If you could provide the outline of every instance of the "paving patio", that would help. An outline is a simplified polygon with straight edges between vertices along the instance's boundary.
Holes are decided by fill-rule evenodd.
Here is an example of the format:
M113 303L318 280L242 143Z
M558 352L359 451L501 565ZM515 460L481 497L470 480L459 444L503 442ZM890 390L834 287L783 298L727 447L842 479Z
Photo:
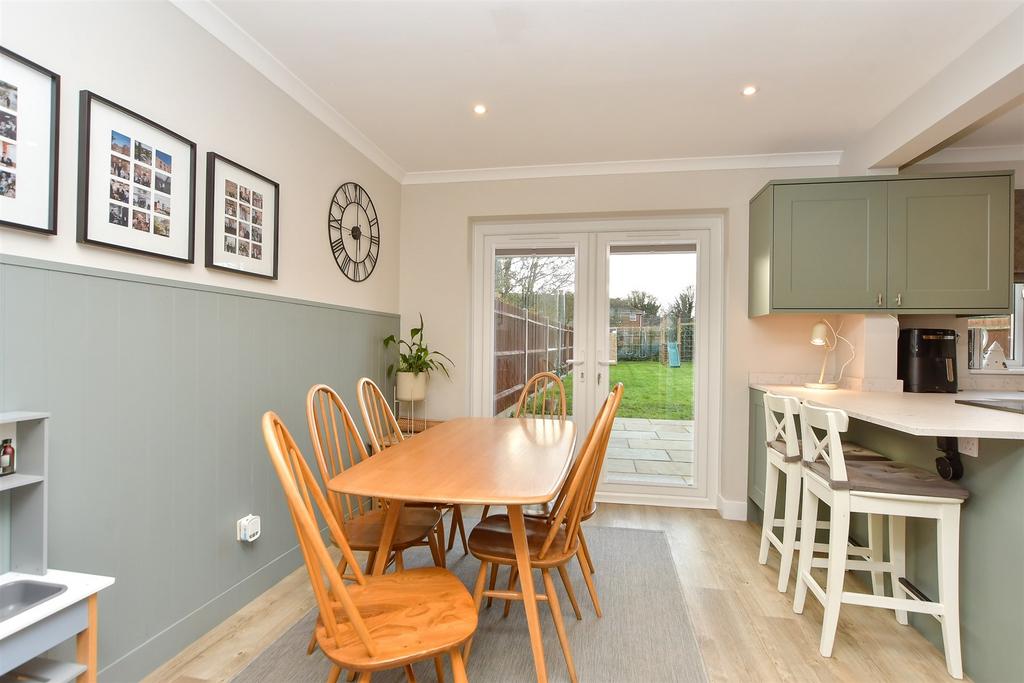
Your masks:
M694 454L693 448L694 426L693 420L678 420L635 418L615 418L605 463L606 482L618 484L637 484L692 487Z

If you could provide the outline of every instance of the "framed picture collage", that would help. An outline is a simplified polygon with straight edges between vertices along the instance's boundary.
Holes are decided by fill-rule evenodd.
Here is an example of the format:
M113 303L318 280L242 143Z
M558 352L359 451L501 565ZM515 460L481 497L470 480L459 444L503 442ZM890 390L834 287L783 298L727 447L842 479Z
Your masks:
M189 263L195 260L196 143L140 113L85 89L79 96L77 242ZM60 76L0 45L0 226L56 235ZM276 280L278 276L279 214L279 184L261 174L211 151L207 156L206 267Z

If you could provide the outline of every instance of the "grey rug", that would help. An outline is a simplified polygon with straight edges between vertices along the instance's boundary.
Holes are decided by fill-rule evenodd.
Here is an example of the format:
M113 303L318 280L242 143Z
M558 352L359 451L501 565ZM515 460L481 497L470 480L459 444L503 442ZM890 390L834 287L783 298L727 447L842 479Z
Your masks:
M678 578L665 532L587 526L587 539L597 567L596 582L604 616L597 619L577 563L569 568L584 620L576 620L558 577L554 577L580 682L613 681L671 682L708 680ZM514 603L509 619L501 619L503 602L496 600L491 609L482 609L468 667L468 678L475 683L503 683L536 680L522 603ZM323 683L332 667L319 650L309 657L304 654L317 614L314 609L273 643L234 679L234 683L268 682L281 683ZM569 681L568 674L547 604L539 603L546 661L550 681ZM459 544L448 554L449 568L471 589L480 565L471 555L463 556ZM373 683L395 683L406 680L401 670L374 673ZM430 565L428 552L407 552L406 567ZM413 666L420 681L435 681L432 661ZM499 576L499 585L508 578L504 567ZM538 571L534 581L543 591ZM452 681L449 668L446 680Z

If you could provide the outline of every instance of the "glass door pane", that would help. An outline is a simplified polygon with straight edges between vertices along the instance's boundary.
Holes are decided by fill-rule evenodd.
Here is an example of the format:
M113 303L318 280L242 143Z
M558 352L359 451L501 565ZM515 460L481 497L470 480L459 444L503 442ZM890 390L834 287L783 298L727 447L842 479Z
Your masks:
M496 249L493 267L493 388L492 415L506 416L511 414L528 379L538 372L549 371L558 375L565 384L568 415L573 415L573 368L577 266L576 250L571 247L555 247L543 249ZM545 399L557 405L557 394L550 389Z
M613 243L608 246L607 285L608 298L606 360L599 358L598 383L623 383L625 389L607 453L604 482L621 490L652 487L693 489L697 478L695 450L695 379L697 256L695 244L617 245Z

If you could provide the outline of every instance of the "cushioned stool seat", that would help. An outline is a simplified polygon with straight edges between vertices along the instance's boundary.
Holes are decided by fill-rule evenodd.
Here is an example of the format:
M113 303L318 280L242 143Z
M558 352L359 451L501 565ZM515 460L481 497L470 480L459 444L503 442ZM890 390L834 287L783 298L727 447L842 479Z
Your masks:
M845 490L902 495L925 496L966 500L969 495L968 491L954 482L944 480L936 474L905 463L889 461L853 461L849 459L846 464L848 482L833 482L829 477L829 465L821 459L804 465L828 483L833 490ZM845 443L843 447L844 456L849 452Z
M850 442L843 442L844 457L849 461L887 461L888 458L875 451L856 443ZM782 455L785 462L799 462L803 458L799 454L792 456L785 455L787 452L785 441L778 439L767 443L768 447L772 448Z

